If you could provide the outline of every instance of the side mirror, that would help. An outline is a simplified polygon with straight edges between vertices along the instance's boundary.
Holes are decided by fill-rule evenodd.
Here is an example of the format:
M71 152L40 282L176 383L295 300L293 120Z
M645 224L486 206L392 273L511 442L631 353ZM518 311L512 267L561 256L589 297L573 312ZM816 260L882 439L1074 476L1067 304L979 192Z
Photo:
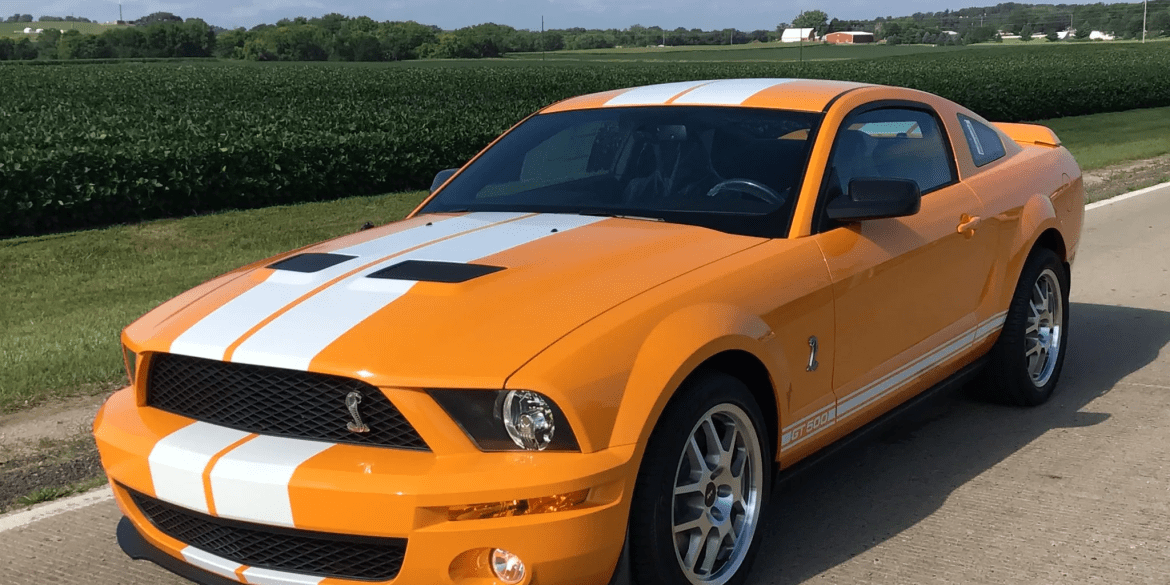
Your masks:
M438 172L435 177L430 188L430 192L433 193L449 179L453 175L459 170L457 167L453 169L446 169Z
M914 180L881 178L857 178L850 181L848 194L837 197L827 205L826 212L829 218L841 221L854 221L909 216L919 212L921 201L921 194L917 184Z

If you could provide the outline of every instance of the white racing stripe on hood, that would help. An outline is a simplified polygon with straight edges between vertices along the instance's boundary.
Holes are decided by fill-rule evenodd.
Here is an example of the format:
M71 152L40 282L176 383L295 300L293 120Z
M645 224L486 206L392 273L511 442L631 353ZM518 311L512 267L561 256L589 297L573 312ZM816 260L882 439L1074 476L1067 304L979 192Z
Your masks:
M755 94L774 86L792 81L791 79L763 78L761 79L740 79L716 81L700 87L681 96L672 103L678 104L735 105L739 105Z
M521 217L520 213L475 213L452 218L435 220L431 225L422 225L332 252L357 257L314 273L298 273L277 271L266 280L224 304L186 330L173 341L170 348L171 353L218 360L222 360L228 347L261 322L322 284L362 265L405 250L492 224Z
M407 260L424 260L466 263L528 244L549 236L601 221L606 218L569 215L537 215L445 240L405 254L366 269L322 291L279 316L242 343L233 354L232 362L302 370L306 370L315 356L351 329L408 292L415 281L382 281L376 287L365 281L368 274Z
M655 105L663 105L672 98L684 92L711 82L708 81L690 81L661 84L635 88L614 97L603 105L608 106Z

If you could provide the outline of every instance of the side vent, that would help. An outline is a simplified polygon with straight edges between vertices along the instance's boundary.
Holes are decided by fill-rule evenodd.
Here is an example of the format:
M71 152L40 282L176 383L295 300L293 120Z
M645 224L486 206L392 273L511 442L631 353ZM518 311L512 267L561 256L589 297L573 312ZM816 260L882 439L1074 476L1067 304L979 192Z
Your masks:
M506 269L504 267L485 265L432 261L408 260L377 271L368 275L369 278L418 281L423 282L454 283L460 283Z
M356 256L324 253L303 253L277 262L267 267L273 269L304 273L314 273L356 258Z

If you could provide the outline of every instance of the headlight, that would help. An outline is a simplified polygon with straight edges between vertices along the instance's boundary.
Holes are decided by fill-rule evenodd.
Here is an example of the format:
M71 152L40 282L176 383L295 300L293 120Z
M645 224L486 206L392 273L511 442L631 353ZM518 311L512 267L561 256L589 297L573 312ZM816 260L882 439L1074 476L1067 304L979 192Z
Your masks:
M578 451L579 447L564 415L552 400L536 392L525 390L499 391L475 390L431 390L430 394L447 412L481 450L488 451Z
M137 362L137 354L125 346L123 344L123 350L124 360L130 385L135 385L135 381Z

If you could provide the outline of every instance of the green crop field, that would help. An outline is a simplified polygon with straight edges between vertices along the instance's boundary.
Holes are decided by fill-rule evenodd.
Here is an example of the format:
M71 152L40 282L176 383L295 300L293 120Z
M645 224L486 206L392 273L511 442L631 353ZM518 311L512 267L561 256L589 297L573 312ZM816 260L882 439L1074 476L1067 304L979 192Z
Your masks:
M572 95L661 82L738 77L802 77L850 80L911 87L939 94L998 121L1032 120L1170 105L1170 52L1164 44L1081 44L1058 47L1022 47L1011 50L968 50L840 61L565 64L525 67L513 65L339 66L333 64L129 63L57 66L0 65L0 87L8 88L0 115L0 237L240 208L383 193L427 186L436 170L461 164L506 128L536 109Z
M38 29L56 29L65 31L77 30L85 34L95 34L126 25L113 25L100 23L61 22L55 21L49 22L13 23L0 23L0 38L6 37L18 39L27 37L34 40L39 36L35 34L27 34L23 32L25 28Z

